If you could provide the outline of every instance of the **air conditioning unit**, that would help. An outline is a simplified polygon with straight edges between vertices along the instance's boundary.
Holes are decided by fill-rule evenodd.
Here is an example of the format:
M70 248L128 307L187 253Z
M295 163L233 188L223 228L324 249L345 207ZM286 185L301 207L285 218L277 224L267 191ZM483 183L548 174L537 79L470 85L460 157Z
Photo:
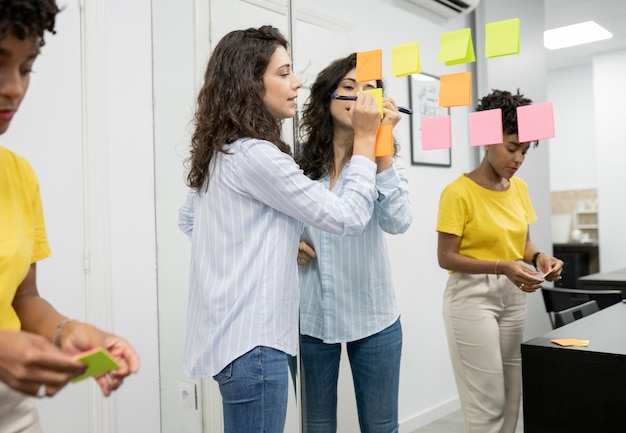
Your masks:
M419 6L429 11L447 19L449 19L471 13L477 6L480 0L405 0L411 3Z

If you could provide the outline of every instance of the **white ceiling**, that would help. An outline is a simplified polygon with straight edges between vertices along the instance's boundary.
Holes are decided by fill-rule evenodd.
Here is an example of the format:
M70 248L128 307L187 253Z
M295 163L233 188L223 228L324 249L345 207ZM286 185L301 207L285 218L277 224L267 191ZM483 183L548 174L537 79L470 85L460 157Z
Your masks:
M606 40L588 44L556 50L548 50L548 69L555 69L590 62L592 57L597 54L611 51L626 50L626 0L545 0L545 30L591 20L605 28L613 34L613 38Z

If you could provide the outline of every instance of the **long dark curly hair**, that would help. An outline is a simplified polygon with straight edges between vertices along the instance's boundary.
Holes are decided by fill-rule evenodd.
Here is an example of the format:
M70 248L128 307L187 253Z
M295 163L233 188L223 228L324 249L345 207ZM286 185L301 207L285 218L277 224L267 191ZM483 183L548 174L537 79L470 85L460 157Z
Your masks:
M356 67L356 53L352 53L346 57L335 60L318 74L310 90L310 95L303 109L298 132L301 145L296 159L303 171L312 179L319 179L327 169L328 173L334 173L333 134L333 122L330 110L331 96L348 72ZM382 80L377 80L377 87L384 89L384 84Z
M529 105L534 101L525 97L518 89L516 95L506 90L499 90L493 89L492 92L480 99L476 108L477 111L481 111L500 108L502 111L502 126L504 134L518 134L517 107ZM535 147L538 145L537 141L533 142Z
M263 77L271 57L279 45L287 49L287 41L277 28L270 26L233 31L225 35L216 46L208 62L202 87L197 98L197 107L195 115L195 130L192 136L190 156L186 162L189 168L187 179L188 186L198 189L207 185L210 177L210 164L217 152L228 153L228 145L240 138L247 137L266 140L273 143L283 152L291 154L291 150L281 137L282 120L276 118L270 114L263 101L265 91Z
M4 39L9 32L13 32L19 39L23 40L27 38L37 38L40 47L45 44L44 36L45 30L55 35L55 19L60 10L57 6L55 0L0 0L0 39Z

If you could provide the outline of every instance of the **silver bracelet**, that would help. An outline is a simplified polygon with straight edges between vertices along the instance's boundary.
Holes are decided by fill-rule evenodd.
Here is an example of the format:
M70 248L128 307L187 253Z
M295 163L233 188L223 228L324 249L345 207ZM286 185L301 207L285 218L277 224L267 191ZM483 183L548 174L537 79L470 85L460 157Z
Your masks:
M499 279L500 277L500 275L497 270L498 265L500 261L501 260L497 260L495 264L494 272L496 276L496 279Z
M73 321L73 319L66 319L59 323L57 327L52 340L53 344L57 347L61 348L60 335L61 332L65 326L69 323Z

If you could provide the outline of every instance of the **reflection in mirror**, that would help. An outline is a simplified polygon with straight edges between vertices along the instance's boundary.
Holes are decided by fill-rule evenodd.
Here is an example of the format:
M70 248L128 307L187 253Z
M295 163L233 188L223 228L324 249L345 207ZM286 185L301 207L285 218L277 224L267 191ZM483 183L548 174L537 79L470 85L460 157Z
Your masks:
M359 236L337 236L306 225L302 234L299 249L300 289L300 360L302 383L303 431L337 431L337 384L343 344L350 363L360 423L365 432L375 427L390 432L398 429L398 395L402 334L385 234L399 234L407 231L412 219L407 184L406 169L392 149L377 158L377 188L385 196L378 199L371 220ZM352 54L335 60L318 74L310 88L310 94L299 121L299 130L304 134L297 160L306 175L333 191L342 190L356 138L363 140L366 125L357 107L368 102L365 95L358 96L358 101L337 99L332 96L352 97L382 87L382 80L357 81L357 54ZM381 126L395 127L402 115L392 99L384 98ZM373 115L381 118L375 99L370 97Z
M411 166L411 118L403 113L393 131L397 146L397 164L385 172L393 174L395 184L389 189L398 195L391 226L386 225L388 215L382 202L379 216L360 238L336 240L324 233L305 231L305 242L313 247L317 256L301 268L301 329L303 432L308 424L338 417L336 432L362 432L359 422L383 422L389 417L390 431L398 424L401 431L412 431L432 419L455 410L458 406L453 376L450 369L440 310L440 288L444 288L446 273L437 267L435 252L434 217L439 191L450 175L447 167ZM329 172L326 161L314 176L329 188L343 166L345 149L329 136L321 143L319 121L314 110L307 116L307 104L316 104L331 113L327 120L335 119L335 107L348 107L351 103L328 100L331 93L348 93L359 89L342 87L342 82L353 70L337 68L331 78L321 72L337 59L345 59L350 53L383 49L383 82L386 96L393 99L396 105L407 107L411 105L407 78L390 75L390 53L393 46L418 40L423 70L437 76L445 71L437 61L439 34L445 31L469 26L468 16L461 16L450 21L435 18L405 0L348 0L340 2L325 0L313 2L294 0L294 64L304 83L299 95L300 114L297 127L302 139L301 148L307 149L307 135L314 132L314 145L325 149L334 170ZM394 341L385 351L388 364L385 368L374 367L377 356L371 352L364 356L365 346L387 337ZM454 170L464 170L472 160L472 151L460 145ZM372 377L363 372L363 363L377 371L376 391L371 391ZM307 163L306 153L301 167L307 172L316 172ZM402 343L399 372L394 357ZM407 218L411 213L418 223L407 227ZM325 374L330 375L330 383L324 384L319 377ZM336 130L346 120L334 120ZM392 415L384 414L385 409L398 412ZM404 201L410 190L411 204ZM323 85L314 84L318 75ZM399 341L401 312L402 336ZM377 411L366 406L373 403ZM454 71L466 70L461 66Z

